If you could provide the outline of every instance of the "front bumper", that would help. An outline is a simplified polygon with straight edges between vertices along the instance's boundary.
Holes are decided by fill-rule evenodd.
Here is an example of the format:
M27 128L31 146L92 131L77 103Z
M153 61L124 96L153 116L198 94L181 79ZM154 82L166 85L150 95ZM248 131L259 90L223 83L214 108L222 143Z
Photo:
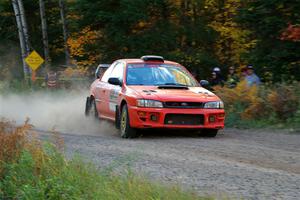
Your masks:
M224 127L225 114L224 109L188 109L154 108L147 108L132 106L128 107L130 122L130 126L134 128L153 128L186 129L199 129L203 128L214 129L223 129ZM179 115L181 116L188 115L186 116L197 115L201 118L202 122L197 124L191 123L184 123L184 118L182 124L168 124L168 120L165 119L168 114L173 116Z

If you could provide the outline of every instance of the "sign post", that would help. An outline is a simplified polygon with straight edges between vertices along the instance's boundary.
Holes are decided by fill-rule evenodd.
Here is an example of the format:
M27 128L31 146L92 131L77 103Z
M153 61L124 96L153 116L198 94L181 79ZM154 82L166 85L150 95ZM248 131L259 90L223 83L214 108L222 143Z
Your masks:
M44 63L44 59L35 51L33 51L26 57L25 61L29 66L32 70L32 76L31 78L33 82L36 80L36 71L40 66L40 65Z

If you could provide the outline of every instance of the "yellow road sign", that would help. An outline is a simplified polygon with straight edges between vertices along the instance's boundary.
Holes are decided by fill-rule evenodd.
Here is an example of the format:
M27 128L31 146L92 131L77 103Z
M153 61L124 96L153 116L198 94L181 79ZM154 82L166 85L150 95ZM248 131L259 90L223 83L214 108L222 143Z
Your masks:
M44 60L36 51L32 51L26 58L25 61L33 71L34 71L39 68L42 63L43 65Z

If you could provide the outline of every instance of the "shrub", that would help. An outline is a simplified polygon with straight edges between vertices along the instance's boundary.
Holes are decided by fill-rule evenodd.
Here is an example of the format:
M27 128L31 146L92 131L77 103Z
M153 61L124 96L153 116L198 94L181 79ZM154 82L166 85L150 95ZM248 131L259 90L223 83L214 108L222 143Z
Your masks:
M272 107L272 109L276 114L277 118L281 120L286 120L289 118L293 117L296 113L298 109L299 105L299 96L298 98L295 91L296 89L292 86L290 85L280 84L272 90L268 95L268 101Z
M226 110L229 113L234 113L240 117L240 119L258 119L266 116L268 112L269 108L268 107L265 103L264 95L258 95L262 93L258 88L254 86L252 87L247 87L246 82L242 80L235 88L219 87L215 88L215 91L218 96L224 101Z
M27 120L24 125L16 127L16 125L6 120L1 120L0 123L0 165L0 177L2 177L4 171L3 164L6 163L16 162L18 159L26 144L26 135L28 131L31 127Z
M261 123L257 123L259 120L263 122L267 125L274 122L285 121L295 116L299 110L299 105L300 93L297 84L300 83L296 83L293 85L288 85L283 83L271 86L262 85L258 87L248 87L245 82L240 82L235 88L219 87L214 88L217 95L224 101L227 114L226 123L231 126L237 124L245 124L244 122L251 124L251 126L256 124L260 126L263 124Z

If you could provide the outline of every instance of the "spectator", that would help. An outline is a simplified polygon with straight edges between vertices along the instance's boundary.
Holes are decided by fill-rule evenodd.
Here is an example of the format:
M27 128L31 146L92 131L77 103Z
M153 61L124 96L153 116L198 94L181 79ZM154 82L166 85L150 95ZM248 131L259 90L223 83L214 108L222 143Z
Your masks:
M223 80L220 77L214 70L211 75L212 75L210 79L209 80L210 86L213 86L211 87L219 85L223 86L224 84Z
M246 82L247 80L247 85L250 86L256 85L256 86L260 85L261 82L260 81L259 77L255 74L254 69L252 65L248 65L247 68L247 74L245 78Z
M217 77L223 81L224 81L223 77L221 73L221 69L219 67L215 67L213 70L213 73L214 71L217 75Z
M245 79L247 75L247 67L243 67L241 70L240 78L241 80L245 80Z
M227 76L227 80L226 83L227 87L232 88L236 87L237 83L239 82L239 78L235 71L235 69L232 65L230 68L229 66L229 71Z

